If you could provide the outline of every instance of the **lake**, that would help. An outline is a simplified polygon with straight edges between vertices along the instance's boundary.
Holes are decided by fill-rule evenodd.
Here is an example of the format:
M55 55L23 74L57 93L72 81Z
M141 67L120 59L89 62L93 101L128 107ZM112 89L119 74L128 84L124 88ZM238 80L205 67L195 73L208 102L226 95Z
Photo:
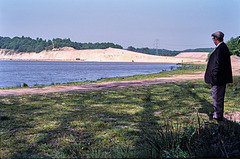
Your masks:
M116 77L129 76L141 74L146 74L157 73L167 70L176 69L179 65L175 64L163 63L128 63L106 62L80 62L46 61L0 61L0 88L14 87L18 87L23 86L23 83L25 83L29 86L40 85L49 85L58 83L62 83L82 81L92 81L108 77Z

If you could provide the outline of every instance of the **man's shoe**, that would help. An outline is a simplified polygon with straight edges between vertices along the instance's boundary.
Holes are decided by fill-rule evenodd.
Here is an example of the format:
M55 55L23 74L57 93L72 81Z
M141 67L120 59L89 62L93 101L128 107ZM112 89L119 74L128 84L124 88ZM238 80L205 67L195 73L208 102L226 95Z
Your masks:
M213 113L209 112L209 116L208 114L209 117L209 120L213 120Z

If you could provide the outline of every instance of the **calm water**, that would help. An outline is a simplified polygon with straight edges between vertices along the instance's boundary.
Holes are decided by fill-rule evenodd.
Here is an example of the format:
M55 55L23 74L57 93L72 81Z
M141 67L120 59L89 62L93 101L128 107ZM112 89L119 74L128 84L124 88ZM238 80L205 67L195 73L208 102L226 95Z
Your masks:
M5 88L9 87L22 86L25 82L28 86L41 85L47 85L59 83L75 82L77 81L96 80L102 78L111 77L128 76L140 74L144 74L157 73L163 70L171 70L171 67L179 67L175 64L151 63L119 63L97 62L70 62L48 61L0 61L0 88Z

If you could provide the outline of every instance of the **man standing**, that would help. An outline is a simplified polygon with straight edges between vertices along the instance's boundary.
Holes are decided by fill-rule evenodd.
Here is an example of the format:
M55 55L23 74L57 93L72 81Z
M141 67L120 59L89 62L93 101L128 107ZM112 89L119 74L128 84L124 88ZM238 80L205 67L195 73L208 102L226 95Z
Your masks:
M206 70L204 80L205 78L205 82L211 84L212 90L212 96L214 111L211 115L215 120L222 121L223 119L224 104L224 100L226 84L228 83L232 83L232 72L230 56L229 50L225 43L223 41L224 34L219 31L214 33L213 32L212 37L213 41L216 46L216 47L211 55L210 55Z

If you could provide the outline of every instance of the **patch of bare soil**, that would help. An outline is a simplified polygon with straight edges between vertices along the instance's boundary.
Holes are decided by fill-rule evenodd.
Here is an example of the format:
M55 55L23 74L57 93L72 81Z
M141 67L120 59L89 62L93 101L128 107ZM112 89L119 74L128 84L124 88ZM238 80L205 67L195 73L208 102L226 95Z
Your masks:
M232 112L230 113L224 113L224 118L226 118L228 120L233 121L239 123L240 123L240 112Z

